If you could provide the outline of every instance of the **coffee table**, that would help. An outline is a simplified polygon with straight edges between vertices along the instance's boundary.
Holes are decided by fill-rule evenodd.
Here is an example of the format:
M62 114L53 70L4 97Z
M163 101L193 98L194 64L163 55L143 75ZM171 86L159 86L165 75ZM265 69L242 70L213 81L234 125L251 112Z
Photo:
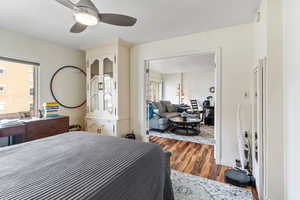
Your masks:
M171 118L169 119L170 125L170 131L174 132L175 134L188 135L198 135L200 132L200 126L201 120L197 118L187 118L185 119L181 117L174 117L176 118ZM183 132L178 132L181 130L183 130ZM198 126L199 128L199 129L197 128Z

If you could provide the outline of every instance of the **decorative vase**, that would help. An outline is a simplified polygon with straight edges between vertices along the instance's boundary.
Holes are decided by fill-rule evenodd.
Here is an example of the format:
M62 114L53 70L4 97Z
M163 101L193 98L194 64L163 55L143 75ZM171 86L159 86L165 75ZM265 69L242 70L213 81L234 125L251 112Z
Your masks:
M188 116L188 113L184 112L181 114L181 116L183 119L183 121L186 121Z

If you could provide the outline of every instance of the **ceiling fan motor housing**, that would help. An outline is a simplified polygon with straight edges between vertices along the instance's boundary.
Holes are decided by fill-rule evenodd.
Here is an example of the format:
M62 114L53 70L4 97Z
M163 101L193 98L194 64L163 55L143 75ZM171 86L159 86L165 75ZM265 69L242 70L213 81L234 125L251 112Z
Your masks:
M87 29L87 27L96 25L100 22L112 25L121 26L132 26L136 24L137 20L137 19L133 17L120 14L108 13L102 13L100 14L98 9L97 8L91 0L81 0L77 3L75 5L72 1L68 0L55 0L59 3L68 8L72 9L74 13L74 17L76 22L72 27L70 31L72 33L80 33Z
M99 22L100 18L99 20L99 13L98 15L99 11L98 10L92 1L88 0L80 0L76 5L78 9L74 11L77 13L85 13L93 16L97 18Z
M95 17L99 20L98 21L100 20L98 13L99 12L97 12L93 9L86 7L78 7L77 11L76 9L74 14L81 13L83 13L94 16Z

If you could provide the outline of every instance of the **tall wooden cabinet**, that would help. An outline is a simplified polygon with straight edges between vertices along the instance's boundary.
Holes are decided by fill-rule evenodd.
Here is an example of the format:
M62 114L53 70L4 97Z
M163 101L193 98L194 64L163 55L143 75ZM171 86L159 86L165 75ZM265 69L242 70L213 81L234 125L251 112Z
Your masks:
M130 50L129 46L120 41L117 41L107 45L98 46L98 47L86 50L87 70L87 103L86 126L86 131L113 136L124 136L129 132L130 128L130 79L129 81L130 73Z

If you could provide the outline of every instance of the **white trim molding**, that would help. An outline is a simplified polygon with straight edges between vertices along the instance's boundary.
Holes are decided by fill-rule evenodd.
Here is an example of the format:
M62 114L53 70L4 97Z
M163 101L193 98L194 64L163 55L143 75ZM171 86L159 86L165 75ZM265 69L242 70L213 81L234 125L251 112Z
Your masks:
M215 110L215 137L216 141L215 148L215 158L216 164L224 164L229 165L229 163L222 162L222 133L222 115L221 111L222 101L222 90L221 86L222 80L222 55L221 57L222 52L220 46L219 48L209 49L201 49L175 53L171 54L167 53L162 55L158 57L144 57L144 65L141 77L142 78L141 82L143 83L142 92L141 91L143 103L141 111L145 111L139 114L142 118L141 130L143 142L144 141L148 142L148 138L146 134L148 125L147 126L146 109L147 109L146 104L146 79L145 75L150 61L153 60L170 58L177 57L185 56L211 53L215 55L216 72L215 83L215 103L216 101Z

